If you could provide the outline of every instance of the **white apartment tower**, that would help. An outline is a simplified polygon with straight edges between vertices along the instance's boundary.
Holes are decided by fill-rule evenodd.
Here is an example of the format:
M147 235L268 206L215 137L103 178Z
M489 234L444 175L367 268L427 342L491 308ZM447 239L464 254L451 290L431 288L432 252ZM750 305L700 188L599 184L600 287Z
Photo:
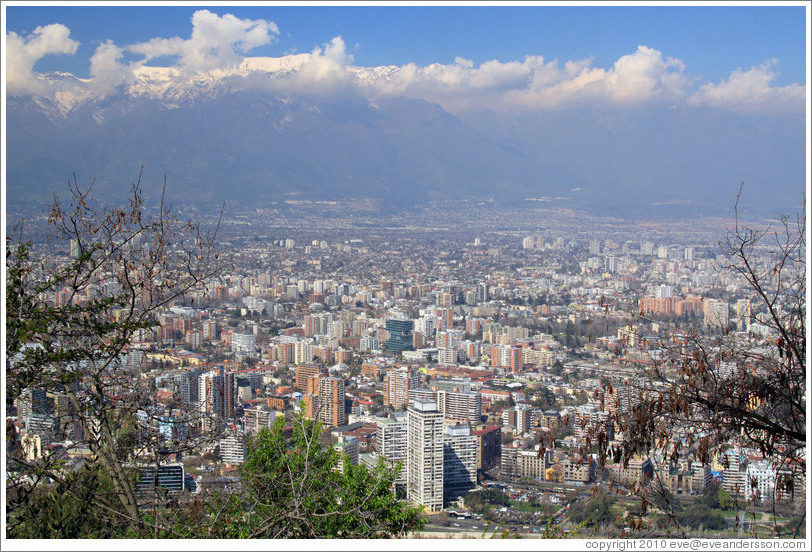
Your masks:
M377 452L385 458L388 465L393 467L401 462L401 468L397 478L396 483L404 486L407 484L407 458L408 436L408 424L405 416L399 418L395 414L391 414L389 418L377 422L377 427L375 447Z
M429 512L442 510L443 506L444 461L443 415L437 408L437 403L430 400L416 399L408 409L407 490L408 501L425 506Z

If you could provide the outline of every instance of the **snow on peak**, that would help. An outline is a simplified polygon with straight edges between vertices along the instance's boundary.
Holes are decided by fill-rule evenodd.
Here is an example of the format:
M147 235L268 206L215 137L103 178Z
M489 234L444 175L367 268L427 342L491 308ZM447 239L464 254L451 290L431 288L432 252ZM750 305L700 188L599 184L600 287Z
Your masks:
M206 95L240 89L244 86L251 86L249 81L253 75L262 78L285 80L305 71L310 63L316 61L313 54L305 53L278 57L245 57L238 65L206 71L190 72L180 67L166 67L139 65L132 68L132 74L127 83L118 88L119 92L131 98L158 99L169 106L177 107L184 102ZM102 93L94 89L92 79L80 79L67 73L51 73L40 77L50 83L52 91L51 99L60 115L64 116L84 103L103 97ZM366 86L395 81L400 73L400 67L394 66L366 67L346 66L344 75L357 85Z

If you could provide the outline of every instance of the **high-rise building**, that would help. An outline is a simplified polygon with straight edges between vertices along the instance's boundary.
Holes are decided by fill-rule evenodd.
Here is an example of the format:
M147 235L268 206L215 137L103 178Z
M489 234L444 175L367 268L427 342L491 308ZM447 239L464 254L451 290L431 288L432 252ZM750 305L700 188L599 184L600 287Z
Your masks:
M513 429L518 435L522 435L528 432L532 426L531 422L532 408L528 405L517 405L516 407L504 410L502 414L503 426Z
M239 429L232 426L232 427L219 442L221 459L224 463L234 465L243 463L246 458L246 437L244 432Z
M202 327L202 334L204 341L213 341L217 339L218 333L217 323L214 319L210 319L203 322Z
M405 350L413 350L413 337L412 333L414 328L414 324L413 320L393 319L386 320L385 328L389 334L389 338L384 345L384 349L392 352L396 354L400 353Z
M435 401L415 399L407 414L408 424L407 475L407 497L411 502L425 506L428 511L440 511L443 507L443 469L444 453L443 430L443 417Z
M359 461L359 440L357 436L350 436L342 434L338 436L338 442L333 446L339 453L339 462L335 469L343 471L344 461L348 461L352 465L357 466Z
M145 494L155 490L155 488L159 488L166 492L182 492L185 488L185 471L182 463L174 463L157 466L157 475L155 466L144 466L139 468L139 479L136 485L136 491L140 494Z
M223 419L223 382L222 371L211 370L201 374L198 380L199 388L198 392L199 402L199 409L204 420L212 421L218 418Z
M751 303L749 299L739 299L736 304L737 312L737 320L739 329L743 331L747 331L752 323L752 314Z
M453 308L435 308L435 315L437 322L437 330L439 331L448 329L453 327L453 315L454 313Z
M605 271L609 273L613 273L617 272L618 268L618 260L616 256L609 256L605 257Z
M471 432L477 438L477 456L476 454L477 469L488 470L498 465L501 457L501 426L491 425L479 430Z
M343 379L334 377L318 377L318 419L325 424L335 426L345 425L347 421L345 406L345 384Z
M509 351L509 363L508 367L511 373L518 374L522 373L523 368L522 353L522 348L518 346L510 346Z
M234 416L236 405L236 378L234 374L226 371L221 365L217 370L210 370L199 375L198 382L198 405L205 424L208 429L214 428L226 419Z
M236 352L239 351L253 353L256 351L256 336L252 333L232 333L231 338L231 350Z
M416 368L405 366L399 366L387 371L384 375L384 385L383 389L384 401L384 405L391 405L398 409L406 407L408 402L408 390L418 388L418 376Z
M330 324L334 322L334 315L331 313L322 313L320 314L306 315L304 318L304 323L305 337L312 337L315 335L324 335L328 334Z
M692 247L686 247L684 250L684 260L688 261L692 261L694 258L695 249Z
M319 373L306 377L304 387L301 388L303 393L302 400L304 408L304 416L308 419L313 419L317 418L320 407L319 394L319 379L324 376Z
M443 390L436 391L438 408L443 414L444 418L453 420L464 421L479 421L482 415L482 398L480 392L451 392Z
M713 478L710 467L706 464L701 463L697 461L693 461L690 466L690 484L691 492L695 494L700 494L707 487L711 485Z
M728 302L711 299L705 299L703 302L704 318L704 322L707 327L718 328L727 328L729 317L729 307Z
M437 363L441 365L453 365L457 364L459 359L458 350L454 348L448 347L439 347L437 354Z
M592 255L596 255L600 254L601 250L600 240L590 240L589 245L589 253Z
M298 365L295 368L295 374L294 385L301 390L305 390L307 383L307 378L313 376L320 374L328 375L326 369L323 365L307 363Z
M443 491L444 501L447 503L457 499L476 486L476 461L477 455L476 451L477 437L471 434L470 428L466 425L447 426L443 439L444 454L443 463Z
M253 434L258 433L260 429L267 428L271 428L279 412L265 405L255 406L257 407L244 408L244 423L246 433Z
M723 476L722 483L723 488L732 496L744 496L747 482L745 467L743 461L743 455L740 448L738 446L725 452L722 461L724 469L722 475Z
M70 239L70 257L73 259L77 259L79 256L81 251L79 242L74 239Z
M375 450L386 459L388 465L393 467L401 463L400 469L395 483L401 485L405 488L407 481L407 459L408 437L408 425L406 416L398 416L393 413L386 419L377 421L377 429L375 439Z
M478 302L486 302L490 300L489 286L487 282L482 282L477 285L477 298L476 296Z

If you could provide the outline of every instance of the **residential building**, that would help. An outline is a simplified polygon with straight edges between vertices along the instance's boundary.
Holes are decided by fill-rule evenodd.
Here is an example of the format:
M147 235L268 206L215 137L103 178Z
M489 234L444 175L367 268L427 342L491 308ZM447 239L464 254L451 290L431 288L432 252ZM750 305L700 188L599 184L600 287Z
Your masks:
M425 506L429 512L438 511L443 508L443 462L444 458L443 417L434 401L416 399L408 409L407 488L407 497L411 502Z
M470 429L467 425L447 426L443 439L444 454L443 461L443 494L445 503L449 503L457 499L475 487L477 482L476 471L476 436L472 435Z

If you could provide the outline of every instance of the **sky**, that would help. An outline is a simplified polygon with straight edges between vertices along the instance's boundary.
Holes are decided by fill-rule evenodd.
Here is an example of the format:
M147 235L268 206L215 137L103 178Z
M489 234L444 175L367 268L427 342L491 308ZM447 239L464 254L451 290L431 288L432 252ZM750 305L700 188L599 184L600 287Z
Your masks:
M300 80L303 87L347 78L347 67L397 66L397 76L366 88L376 93L401 94L438 101L450 109L500 103L521 108L550 108L577 102L687 101L701 105L727 104L740 109L804 109L807 62L807 6L803 4L753 6L730 4L720 6L602 5L443 6L439 5L311 6L184 4L179 6L119 5L18 5L10 1L4 7L7 94L54 93L37 79L38 72L65 71L88 80L86 87L107 94L132 81L132 69L142 66L175 66L184 74L234 66L247 57L282 57L294 54L311 54L309 76Z

